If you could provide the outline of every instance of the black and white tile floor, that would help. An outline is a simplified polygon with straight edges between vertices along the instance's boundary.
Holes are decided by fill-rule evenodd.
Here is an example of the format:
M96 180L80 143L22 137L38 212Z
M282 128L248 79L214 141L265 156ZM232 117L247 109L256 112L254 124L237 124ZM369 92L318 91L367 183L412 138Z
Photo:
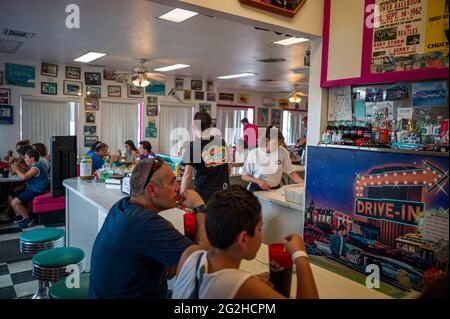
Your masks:
M32 275L32 255L27 255L19 253L19 237L22 231L18 225L7 223L0 223L0 299L31 298L38 287L37 279L36 281ZM46 227L42 225L38 225L24 231Z

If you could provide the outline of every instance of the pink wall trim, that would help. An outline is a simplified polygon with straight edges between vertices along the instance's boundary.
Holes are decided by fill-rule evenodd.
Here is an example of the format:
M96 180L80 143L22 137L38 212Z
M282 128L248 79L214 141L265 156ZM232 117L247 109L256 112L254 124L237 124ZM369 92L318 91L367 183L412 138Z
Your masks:
M140 122L141 126L140 131L140 140L142 141L144 140L143 136L144 138L144 131L145 127L143 121L143 109L145 105L142 103L141 102L139 109L140 109L139 113L140 111Z
M372 47L373 29L367 28L365 22L370 13L364 13L364 24L363 41L361 67L361 77L357 78L344 79L328 81L328 66L329 44L331 5L331 0L325 0L324 19L323 44L321 88L354 85L363 85L379 83L385 83L403 81L415 81L436 79L449 78L449 67L437 68L432 68L417 70L394 72L378 74L372 74L370 68L372 52ZM365 7L375 3L375 0L365 0Z

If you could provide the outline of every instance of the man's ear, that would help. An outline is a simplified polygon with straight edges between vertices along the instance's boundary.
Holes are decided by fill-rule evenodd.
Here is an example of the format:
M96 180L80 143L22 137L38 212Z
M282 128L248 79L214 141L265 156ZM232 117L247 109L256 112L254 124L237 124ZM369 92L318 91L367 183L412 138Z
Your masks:
M243 247L247 244L248 236L247 232L245 231L243 231L237 235L236 240L237 245L242 248Z
M146 191L152 198L157 196L156 195L156 194L158 190L158 186L155 183L151 182L147 185L146 190Z

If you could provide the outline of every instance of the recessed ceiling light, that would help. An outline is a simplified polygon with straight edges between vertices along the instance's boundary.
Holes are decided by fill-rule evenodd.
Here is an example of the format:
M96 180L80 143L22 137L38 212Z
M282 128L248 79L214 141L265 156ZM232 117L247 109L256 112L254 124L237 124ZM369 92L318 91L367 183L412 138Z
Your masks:
M73 60L76 62L88 63L95 60L105 56L106 55L105 53L89 52Z
M158 17L160 19L178 23L182 22L198 14L197 12L190 11L177 8L176 8Z
M176 65L172 65L155 69L154 70L154 71L165 72L171 71L179 69L187 68L191 66L190 65L184 64L174 64Z
M246 73L235 74L222 76L216 77L219 79L230 79L246 77L253 76L257 75L254 73L245 72Z
M291 38L274 42L276 44L280 45L287 46L300 43L309 41L309 39L303 38L298 38L294 37L292 38Z

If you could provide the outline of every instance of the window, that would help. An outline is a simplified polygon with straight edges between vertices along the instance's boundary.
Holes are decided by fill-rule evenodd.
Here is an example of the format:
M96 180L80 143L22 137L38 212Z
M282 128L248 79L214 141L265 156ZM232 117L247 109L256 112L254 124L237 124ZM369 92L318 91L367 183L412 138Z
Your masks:
M247 117L251 123L254 118L254 108L224 107L217 106L217 127L222 133L224 139L228 145L236 145L237 139L243 139L243 128L241 120Z
M128 140L133 140L136 144L139 140L140 108L140 103L132 102L102 100L101 107L101 113L100 117L101 121L101 141L108 145L111 153L113 153L120 149L124 153L124 142Z
M160 107L159 117L160 122L159 143L159 153L176 156L181 149L182 143L181 139L190 140L192 128L194 105L187 103L183 104L161 104ZM176 136L172 136L175 140L171 140L171 134L177 128L183 130L184 134L182 132ZM170 154L172 150L174 154Z
M65 136L69 135L76 136L76 111L78 107L78 102L59 99L54 99L35 97L21 97L20 120L20 140L28 139L33 143L44 143L49 149L50 145L50 140L52 136Z
M305 134L305 129L303 124L303 120L304 114L303 112L287 110L283 110L283 123L282 128L283 136L285 137L285 141L287 145L295 145L298 139Z

